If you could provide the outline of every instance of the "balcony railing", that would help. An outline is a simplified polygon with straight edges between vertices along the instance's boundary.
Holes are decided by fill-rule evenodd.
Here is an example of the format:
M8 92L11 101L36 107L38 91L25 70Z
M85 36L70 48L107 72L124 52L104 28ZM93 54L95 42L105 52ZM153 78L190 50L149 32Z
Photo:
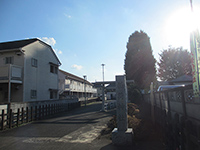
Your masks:
M5 66L1 66L0 69L0 83L6 83L10 82L15 83L22 83L22 68L21 66L11 65L7 65Z
M71 84L66 84L65 87L65 91L78 92L85 92L84 86L77 85ZM95 93L98 91L96 89L92 88L90 88L86 87L86 92L89 93Z

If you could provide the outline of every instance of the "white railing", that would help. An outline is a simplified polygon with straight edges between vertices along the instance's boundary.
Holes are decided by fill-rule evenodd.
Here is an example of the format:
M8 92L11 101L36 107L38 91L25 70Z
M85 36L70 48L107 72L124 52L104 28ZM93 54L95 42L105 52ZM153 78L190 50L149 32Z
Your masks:
M65 91L80 92L85 92L84 87L84 85L69 84L65 85ZM97 89L93 88L86 87L86 92L89 93L96 93L97 91Z

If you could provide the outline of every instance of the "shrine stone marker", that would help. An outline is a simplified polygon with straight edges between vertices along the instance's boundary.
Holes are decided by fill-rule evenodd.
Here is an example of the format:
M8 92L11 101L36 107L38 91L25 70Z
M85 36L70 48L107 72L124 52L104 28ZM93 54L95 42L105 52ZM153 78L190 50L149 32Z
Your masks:
M128 93L127 90L126 82L126 78L123 74L123 76L116 76L116 95L117 113L117 128L115 128L112 132L112 141L114 145L130 145L132 144L133 134L132 128L128 128L127 110Z

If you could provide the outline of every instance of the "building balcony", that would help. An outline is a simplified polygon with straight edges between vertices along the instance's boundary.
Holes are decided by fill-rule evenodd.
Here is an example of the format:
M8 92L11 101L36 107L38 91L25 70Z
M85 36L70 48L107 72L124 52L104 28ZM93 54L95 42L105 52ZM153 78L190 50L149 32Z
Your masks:
M87 86L85 90L84 87L84 86L75 85L71 84L66 84L65 86L65 90L64 91L76 92L80 92L85 93L83 92L90 93L97 93L97 90L94 88L88 88Z
M0 66L0 83L17 83L22 84L22 67L20 66L13 65L9 64L11 65Z

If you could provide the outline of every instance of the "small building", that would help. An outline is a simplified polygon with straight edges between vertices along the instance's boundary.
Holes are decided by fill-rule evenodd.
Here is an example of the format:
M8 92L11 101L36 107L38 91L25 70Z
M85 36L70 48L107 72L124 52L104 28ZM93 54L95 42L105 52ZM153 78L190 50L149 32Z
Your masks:
M61 63L55 53L51 46L37 38L33 38L35 39L30 39L0 43L0 103L13 102L20 102L39 101L52 99L58 99L58 70Z
M103 88L102 84L97 84L97 82L93 83L92 83L94 87L95 89L96 87L97 93L97 97L101 98L100 97L102 96Z
M75 97L79 99L80 100L84 100L85 97L89 98L96 97L97 95L97 89L93 87L93 84L92 84L88 81L85 79L81 78L77 76L62 70L59 70L59 90L60 98L63 99Z
M106 95L108 100L115 100L116 98L116 82L112 82L107 86L106 87Z
M94 82L93 84L94 86L97 90L97 96L101 98L102 97L103 87L103 83L105 87L104 88L106 97L109 101L109 99L115 100L116 98L116 82L114 81L103 81L105 82L99 81L101 82ZM134 81L132 80L127 80L126 82L127 84L134 83Z

